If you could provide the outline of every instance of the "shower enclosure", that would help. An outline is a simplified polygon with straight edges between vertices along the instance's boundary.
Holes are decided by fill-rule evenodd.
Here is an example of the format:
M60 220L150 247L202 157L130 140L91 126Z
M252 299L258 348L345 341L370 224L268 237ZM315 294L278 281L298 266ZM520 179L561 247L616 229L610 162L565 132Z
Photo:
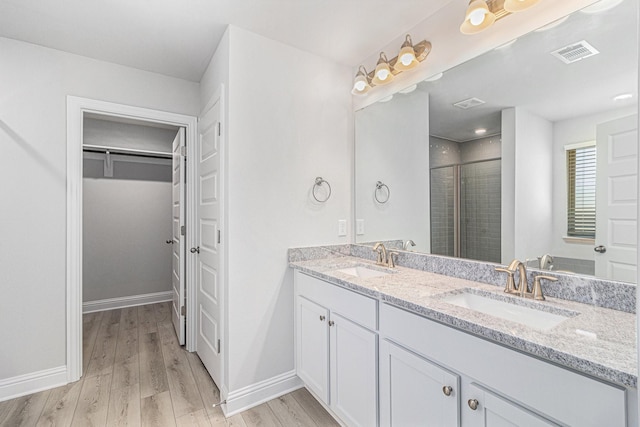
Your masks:
M501 159L490 159L459 164L431 167L430 172L431 236L431 253L436 254L492 262L501 262Z

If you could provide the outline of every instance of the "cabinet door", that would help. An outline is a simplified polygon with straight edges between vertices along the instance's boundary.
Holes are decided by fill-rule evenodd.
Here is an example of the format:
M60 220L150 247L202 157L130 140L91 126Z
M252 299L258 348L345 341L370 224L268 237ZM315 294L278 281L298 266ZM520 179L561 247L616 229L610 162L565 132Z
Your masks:
M541 427L558 426L558 425L535 414L523 408L515 403L500 397L490 392L475 384L471 384L469 388L469 392L464 395L469 399L463 403L464 410L468 412L465 416L465 424L468 422L469 427L516 427L520 426L533 427ZM476 409L472 408L474 402L477 401Z
M421 357L383 339L380 345L380 426L410 427L414 426L451 427L459 426L459 377L449 372Z
M332 312L330 325L331 407L334 412L349 426L356 426L371 427L377 425L377 334L350 321Z
M305 384L309 388L326 403L329 403L328 371L329 367L329 352L328 347L329 343L328 328L329 310L302 297L298 296L296 300L297 310L297 329L296 333L297 343L297 374Z

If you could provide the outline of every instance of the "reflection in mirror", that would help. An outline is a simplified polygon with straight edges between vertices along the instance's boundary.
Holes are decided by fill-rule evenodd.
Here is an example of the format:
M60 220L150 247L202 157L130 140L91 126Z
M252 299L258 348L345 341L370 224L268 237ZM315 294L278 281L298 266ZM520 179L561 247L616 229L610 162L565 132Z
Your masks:
M527 260L529 266L635 283L636 279L637 97L638 1L625 0L612 9L596 12L588 8L540 29L423 82L413 92L401 93L356 112L356 160L355 168L356 242L395 241L400 250L407 240L413 240L417 246L405 245L410 250L507 264L513 258ZM388 186L390 197L385 204L375 199L378 180Z

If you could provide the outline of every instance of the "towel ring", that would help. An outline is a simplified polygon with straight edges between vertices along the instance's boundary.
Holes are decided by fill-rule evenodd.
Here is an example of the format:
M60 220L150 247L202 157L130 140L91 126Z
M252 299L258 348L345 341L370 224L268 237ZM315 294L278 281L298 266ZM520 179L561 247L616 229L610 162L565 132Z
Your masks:
M381 204L385 203L389 200L390 196L390 190L388 186L382 182L377 180L376 184L376 188L374 191L374 197L377 202ZM387 197L382 200L378 197L378 192L384 188L386 188L386 196Z
M315 200L321 203L325 202L330 198L331 194L331 187L328 181L325 180L321 177L316 177L312 192L312 194ZM322 184L326 184L328 188L328 193L324 199L318 198L316 191L317 189L322 187Z

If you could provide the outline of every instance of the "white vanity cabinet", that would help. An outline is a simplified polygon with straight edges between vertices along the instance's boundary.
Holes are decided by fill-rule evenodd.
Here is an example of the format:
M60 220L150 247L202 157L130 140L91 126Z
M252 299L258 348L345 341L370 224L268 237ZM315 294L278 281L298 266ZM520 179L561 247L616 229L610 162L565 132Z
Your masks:
M602 382L441 324L420 316L386 304L379 304L379 331L382 342L388 341L445 370L457 373L460 377L460 424L432 424L468 427L537 426L625 427L627 423L626 392L624 388ZM402 388L404 383L412 389L433 387L433 377L423 378L420 386L417 379L403 380L398 376L399 384L395 384L395 388ZM423 425L417 417L402 423L389 423L396 426ZM388 417L384 416L388 403L382 401L381 406L381 420ZM410 410L418 413L420 402L415 402ZM385 381L381 370L381 388ZM380 391L381 398L389 391Z
M347 425L368 427L377 425L378 410L377 381L377 301L330 284L296 271L295 275L296 297L296 359L297 373L308 388L312 391Z
M459 376L444 369L432 362L386 340L382 340L380 346L380 425L384 427L397 426L417 426L450 427L459 426L460 406L459 408L460 380Z

